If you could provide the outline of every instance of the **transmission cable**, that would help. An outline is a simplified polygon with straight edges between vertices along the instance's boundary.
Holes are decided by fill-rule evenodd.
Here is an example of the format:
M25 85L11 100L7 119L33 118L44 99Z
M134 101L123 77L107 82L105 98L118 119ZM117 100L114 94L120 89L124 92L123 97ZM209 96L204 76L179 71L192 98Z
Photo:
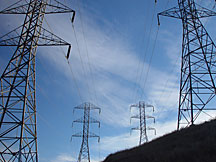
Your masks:
M134 86L135 92L134 90L132 94L132 98L133 100L136 96L136 92L135 94L136 90L136 87L137 89L136 85L138 81L139 72L140 70L139 71L141 64L141 62L142 58L140 54L138 58L139 60L139 61L136 72L136 77ZM144 32L141 42L143 43L140 43L144 46L146 36L145 38L145 36L147 32L147 24L146 26L147 18L145 17L148 17L150 9L148 6L147 11L147 16L144 16ZM144 53L144 56L143 61L145 61L146 55L146 53Z
M145 87L148 77L149 72L151 67L153 56L155 52L155 49L158 35L159 29L160 26L158 26L155 39L154 42L154 43L151 56L150 59L150 61L148 65L147 72L144 83L143 90L141 93L141 97L140 95L141 99L143 97L143 93L145 89Z
M81 65L83 72L84 77L87 78L87 71L84 65L84 62L82 57L80 48L78 39L74 24L72 23L71 22L73 32L74 34L75 39L77 47L79 58L81 62ZM88 81L86 83L88 93L90 98L92 99L91 95L90 88ZM64 0L65 4L67 4L66 0Z
M159 28L161 26L158 26L155 39L154 41L152 53L150 59L150 61L148 65L147 72L144 83L144 85L143 89L141 93L141 99L143 97L143 93L145 89L146 84L148 79L148 75L151 67L152 59L155 52L154 53L155 49L158 36ZM170 0L168 0L165 7L166 9L168 5L170 1ZM154 13L152 19L152 24L153 22L153 18L155 14L155 7L154 9Z
M80 90L75 77L70 63L68 59L67 62L69 66L72 77L72 78L74 81L76 87L81 101L84 102L83 98L82 98ZM65 59L66 59L66 58L65 57Z
M65 59L66 60L69 67L71 74L73 82L74 81L76 89L77 89L78 95L81 101L83 102L83 98L82 98L80 90L78 85L74 74L71 66L69 61L66 57L66 55L62 47L60 45L60 48L62 52L61 52L63 55ZM53 33L53 31L51 27L45 18L44 19L45 21L52 33Z
M86 52L87 57L88 61L88 65L89 67L90 73L92 80L94 94L95 96L95 100L98 105L97 99L96 88L95 83L94 79L95 80L93 75L91 63L90 65L90 59L89 54L88 47L85 35L83 19L81 9L79 0L78 1L78 11L80 15L81 24L81 28L83 35L84 41Z
M150 36L152 32L154 18L156 9L156 3L154 6L154 9L152 17L150 29L148 38L147 43L147 44L144 55L142 65L141 71L139 79L137 86L137 88L134 90L136 91L135 94L135 98L134 102L136 102L138 95L139 88L138 85L139 86L141 82L144 69L144 66L147 53L149 46L150 40Z
M77 36L74 25L73 24L72 22L72 27L74 35L75 38L78 51L79 58L81 62L81 66L85 77L87 78L87 74L83 61L81 54L80 48L79 45ZM86 82L88 92L89 94L90 99L91 97L90 88L88 82L89 81Z

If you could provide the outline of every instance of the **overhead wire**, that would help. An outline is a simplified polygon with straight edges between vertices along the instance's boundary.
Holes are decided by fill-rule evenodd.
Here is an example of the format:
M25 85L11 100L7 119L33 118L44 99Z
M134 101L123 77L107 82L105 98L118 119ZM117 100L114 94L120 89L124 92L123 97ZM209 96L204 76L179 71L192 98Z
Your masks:
M165 83L160 96L159 97L158 101L160 101L160 100L164 93L168 83L170 79L171 78L168 78ZM178 58L177 56L177 58L174 65L173 66L171 71L171 75L174 71L174 69L176 65L178 60L179 60L180 56L180 54ZM165 6L165 10L170 2L170 0L167 0L167 2ZM169 99L170 95L169 95L166 100L167 101ZM175 83L176 85L176 82L178 82L178 78L177 80ZM170 93L171 94L173 91Z
M84 77L87 78L87 71L84 65L84 62L81 54L81 50L80 50L78 38L76 32L75 27L73 23L71 23L73 32L74 34L75 40L77 47L79 57L81 64L81 65L83 72ZM90 98L92 99L90 89L90 87L87 80L86 84L88 93ZM66 0L64 0L65 4L67 4ZM71 68L70 68L71 70L73 69ZM74 77L74 72L73 75ZM78 4L77 5L78 7Z
M158 26L155 39L154 42L152 51L150 59L148 66L146 75L144 83L143 90L141 93L140 99L141 98L142 98L144 93L143 93L145 89L146 83L148 79L149 72L151 67L152 61L155 51L156 44L158 36L159 28L161 26Z
M92 80L94 88L95 96L95 100L98 105L98 99L96 94L96 90L93 76L92 71L92 69L90 65L90 61L89 54L88 50L87 43L85 36L84 30L82 17L79 1L77 3L79 4L77 5L79 9L78 10L80 14L81 23L83 36L86 49L86 51L88 62L89 67L90 71L90 75L92 75ZM83 70L86 76L87 76L84 66L84 64L81 56L81 52L78 41L77 35L75 29L74 25L72 22L72 27L73 31L77 46L78 50L78 52L81 62ZM88 83L87 81L87 85L89 93L89 97L91 98L90 87L89 89ZM100 158L100 142L99 144L99 160ZM99 129L99 138L100 136L100 127ZM73 74L72 68L71 71Z
M84 66L83 60L81 54L79 45L78 40L75 29L73 24L72 22L72 27L75 39L78 51L79 58L81 62L81 66L84 74L84 77L87 78L87 74L86 70ZM90 88L88 82L86 82L87 89L89 96L90 98L91 96Z
M144 46L146 36L145 38L145 36L147 32L147 24L146 26L147 18L145 18L149 15L150 8L148 6L147 11L147 15L146 13L147 16L144 16L144 33L141 41L143 46ZM141 64L141 62L142 58L140 54L139 57L139 61L136 72L136 77L134 87L135 90L137 88L136 85L138 81L139 73L140 69L139 71ZM133 91L132 94L132 99L134 99L136 94L135 92L137 91ZM143 61L145 61L146 55L146 53L144 53L144 56ZM136 102L135 100L134 102Z
M92 66L90 63L90 58L89 53L88 46L87 42L84 28L84 24L83 20L82 13L80 5L80 1L78 0L77 0L78 2L78 11L80 15L81 24L81 28L83 36L85 46L87 58L88 60L88 64L90 72L90 73L92 80L93 89L94 93L93 91L95 97L95 101L97 105L99 104L98 101L97 93L96 92L95 80L92 70L93 66L94 67L92 62ZM100 141L99 144L99 160L100 158L101 148ZM100 127L99 129L99 138L100 136ZM75 32L75 29L74 30ZM100 116L99 117L100 119Z
M81 102L85 102L84 101L81 95L81 92L78 85L74 74L70 63L68 59L67 62L69 66L71 74L73 79L78 92L78 94L80 98ZM65 57L65 59L66 59L66 58Z
M143 58L141 71L137 85L137 88L135 88L135 97L134 101L135 103L138 97L139 87L139 86L141 82L143 76L145 61L148 49L149 49L150 37L152 32L154 19L156 10L156 5L155 3L154 8L151 21L150 29L147 42L147 47L146 45L144 56Z
M145 79L144 85L142 93L144 92L145 86L147 81L149 70L150 72L150 67L152 60L155 48L158 35L159 29L159 25L158 27L155 40L153 47L152 54L150 60L149 67L148 65L147 75ZM167 7L170 2L170 0L167 0L167 2L165 6L166 9ZM168 80L167 81L168 83ZM141 96L142 98L142 95Z
M88 67L89 65L90 74L92 79L93 91L95 92L93 92L95 96L95 100L98 105L96 90L95 81L95 79L92 71L92 67L90 63L90 60L88 47L85 35L84 25L83 20L82 13L79 0L78 1L78 11L80 15L81 24L81 28L83 35L84 41L86 52L87 57L88 61Z
M81 101L83 102L83 98L82 97L81 92L77 83L76 78L74 74L73 70L68 59L67 60L66 55L62 47L60 45L60 48L64 57L64 58L66 61L69 67L70 72L72 77L72 81L73 80L78 93L78 95ZM53 34L53 31L51 27L45 18L44 19L48 27L51 31Z

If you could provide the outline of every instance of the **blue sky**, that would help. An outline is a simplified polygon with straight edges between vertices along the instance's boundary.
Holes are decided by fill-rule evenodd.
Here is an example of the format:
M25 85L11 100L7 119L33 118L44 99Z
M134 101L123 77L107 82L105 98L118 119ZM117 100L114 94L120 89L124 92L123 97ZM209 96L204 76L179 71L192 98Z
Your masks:
M176 129L177 119L177 109L179 86L182 30L181 21L169 18L161 17L160 19L161 25L158 32L157 18L155 14L177 5L177 1L166 0L160 1L155 5L154 0L83 0L65 0L66 4L77 12L74 24L75 33L77 38L76 42L74 31L70 22L70 14L52 15L46 15L43 26L52 31L57 35L72 44L72 50L68 65L64 56L68 48L50 47L44 47L38 48L36 66L37 94L37 106L38 146L39 158L41 162L71 162L77 159L81 143L81 139L76 139L70 140L72 134L81 131L82 125L71 126L72 121L80 117L83 114L77 112L73 114L72 108L86 101L92 102L103 109L99 117L97 112L92 112L93 117L101 120L101 128L99 129L95 126L91 126L91 131L101 135L101 141L99 145L96 139L89 139L90 149L92 162L102 160L110 153L134 146L138 145L138 132L133 132L130 136L130 127L136 127L138 123L134 120L130 125L130 116L137 112L134 110L130 112L129 106L142 100L149 104L154 105L156 110L153 114L149 111L148 113L156 117L156 123L148 122L149 126L155 127L158 131L156 136L151 132L148 133L150 139L156 138L164 134ZM16 16L0 15L1 22L6 22L0 24L0 36L22 24L23 16ZM0 74L2 72L13 53L11 48L4 47L0 47ZM202 20L214 41L216 38L214 31L215 23L215 17ZM203 5L212 9L215 0L209 0L203 1L199 0L198 3ZM13 0L0 1L0 10L13 3ZM74 75L73 77L69 67L70 65Z

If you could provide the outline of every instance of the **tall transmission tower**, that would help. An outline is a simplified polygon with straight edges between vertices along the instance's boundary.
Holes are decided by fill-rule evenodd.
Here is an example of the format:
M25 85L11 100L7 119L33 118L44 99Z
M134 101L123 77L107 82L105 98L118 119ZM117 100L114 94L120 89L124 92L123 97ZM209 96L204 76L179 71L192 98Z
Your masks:
M196 4L194 0L178 0L178 6L167 10L158 14L159 15L171 17L183 20L182 21L183 27L183 33L181 67L180 92L179 98L178 117L178 121L177 128L179 131L180 127L187 127L196 123L200 122L198 119L201 114L208 115L207 111L212 110L216 110L215 102L216 86L215 88L216 66L216 48L215 44L211 38L199 18L203 18L212 16L216 16L216 12L210 10L200 6Z
M73 135L71 136L74 137L80 137L82 138L82 142L78 158L78 162L90 162L90 157L89 148L88 139L90 138L94 138L94 137L98 138L98 142L100 142L100 137L97 135L89 131L91 122L92 123L97 123L100 128L100 121L97 120L91 117L90 116L90 111L93 110L99 110L99 114L101 112L101 108L98 107L88 102L86 102L81 105L74 108L74 110L78 109L79 110L83 110L84 112L84 116L81 118L73 121L73 123L83 123L83 130L80 132Z
M27 161L38 162L37 145L36 109L36 95L35 64L36 51L38 46L68 46L67 59L69 56L71 45L57 36L42 27L45 14L66 13L73 13L72 20L74 19L75 11L56 0L21 0L0 12L0 14L25 14L24 24L22 25L0 38L0 46L14 46L16 49L2 75L0 79L0 153L0 158L2 162L22 162Z
M156 135L156 129L151 127L147 127L147 121L145 120L149 119L153 119L153 120L155 124L155 118L152 116L146 115L146 108L152 108L152 109L154 113L154 107L151 105L146 105L144 101L140 101L138 104L134 104L130 106L130 109L134 108L138 108L139 110L139 114L132 116L131 115L131 119L139 119L139 126L134 128L131 128L131 130L139 130L140 132L140 136L139 145L143 144L144 143L148 142L147 130L154 130L154 131Z

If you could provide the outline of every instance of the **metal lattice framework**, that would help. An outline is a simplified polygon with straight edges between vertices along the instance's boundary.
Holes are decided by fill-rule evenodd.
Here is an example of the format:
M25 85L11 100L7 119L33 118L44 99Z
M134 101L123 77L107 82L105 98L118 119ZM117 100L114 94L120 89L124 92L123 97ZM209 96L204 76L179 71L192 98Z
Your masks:
M183 20L182 21L183 27L182 56L181 67L180 94L179 99L178 118L178 122L177 129L180 129L180 127L187 127L191 125L195 124L195 122L200 122L199 116L202 114L206 114L207 116L209 110L216 110L215 101L216 87L215 88L216 66L216 48L215 44L211 38L199 18L203 18L212 16L216 16L216 12L210 10L202 7L198 5L192 0L178 0L178 6L170 9L158 14L159 15L171 17Z
M131 119L138 119L139 121L139 126L134 128L131 128L132 132L134 130L139 130L140 132L140 136L139 145L143 144L144 143L148 142L147 130L154 130L154 131L156 135L156 129L151 127L147 127L147 125L146 120L149 119L153 119L153 120L155 124L155 118L153 116L147 115L146 114L146 108L152 108L152 109L154 113L154 107L151 105L145 104L145 102L144 101L140 101L138 104L134 104L130 106L130 109L134 108L138 108L139 110L139 114L132 116L131 115Z
M15 46L16 48L14 53L3 73L0 79L0 158L2 162L14 162L16 161L21 162L27 161L38 162L37 147L37 138L36 115L36 95L35 64L36 51L38 46L58 46L62 45L69 46L67 57L69 56L71 45L47 30L42 27L45 14L58 13L63 13L72 12L74 17L74 11L59 2L55 0L32 0L26 1L19 1L4 10L0 12L0 14L25 14L25 17L23 25L17 28L0 38L0 46Z
M78 158L78 162L90 162L90 157L89 148L88 139L91 138L98 138L98 142L100 141L100 137L97 135L89 131L90 124L93 123L97 123L100 128L100 121L97 120L91 117L90 116L90 111L93 110L99 110L99 114L101 112L101 108L98 107L88 102L86 102L81 105L74 108L74 110L83 110L84 112L84 116L81 118L73 121L73 123L83 123L83 128L82 132L77 133L71 136L74 137L80 137L82 138L82 142Z

